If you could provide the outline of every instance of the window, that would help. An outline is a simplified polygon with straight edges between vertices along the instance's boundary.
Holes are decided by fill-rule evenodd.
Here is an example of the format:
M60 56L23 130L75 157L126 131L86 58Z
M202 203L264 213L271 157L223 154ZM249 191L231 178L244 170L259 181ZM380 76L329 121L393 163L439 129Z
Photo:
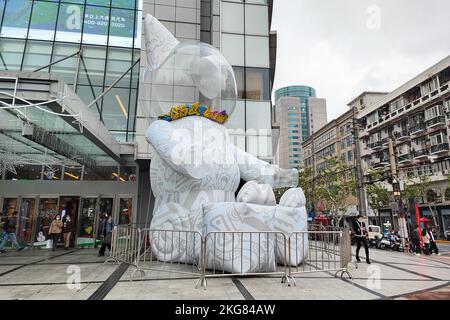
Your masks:
M347 158L349 162L352 161L353 161L353 155L352 151L348 151L347 154Z
M268 11L267 7L263 6L253 5L245 5L245 34L262 35L268 35L268 25L269 21L268 16Z
M439 116L443 116L443 106L441 105L436 105L430 108L425 111L425 120L427 121L435 118Z
M431 146L440 145L438 144L446 143L448 142L447 135L443 132L441 132L435 135L431 136L430 137Z
M234 66L244 66L244 47L245 49L244 40L244 36L240 35L228 34L224 33L221 37L222 45L221 51L230 64Z
M269 69L250 68L246 68L246 98L252 100L270 100L270 94L271 96L270 88L269 73Z
M438 85L437 84L437 78L435 77L426 82L421 85L421 92L422 96L427 94L437 89Z
M246 66L253 67L268 68L270 67L269 56L269 42L268 37L254 36L245 36L245 40L246 42L245 46L246 50L245 55L246 62Z
M48 42L36 41L28 41L26 46L25 55L22 68L23 71L29 70L31 71L47 65L50 63L51 54L52 48L52 44ZM41 71L48 72L48 68Z
M221 15L221 24L222 32L238 33L243 34L244 32L244 6L241 4L237 4L222 2Z

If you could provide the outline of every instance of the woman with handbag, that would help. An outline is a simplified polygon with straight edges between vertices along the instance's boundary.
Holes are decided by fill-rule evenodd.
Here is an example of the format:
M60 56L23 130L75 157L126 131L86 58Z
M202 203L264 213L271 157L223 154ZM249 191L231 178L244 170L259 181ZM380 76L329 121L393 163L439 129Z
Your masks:
M52 222L49 229L49 238L53 239L52 240L52 251L55 251L57 242L60 238L61 237L63 224L61 220L61 216L59 213Z

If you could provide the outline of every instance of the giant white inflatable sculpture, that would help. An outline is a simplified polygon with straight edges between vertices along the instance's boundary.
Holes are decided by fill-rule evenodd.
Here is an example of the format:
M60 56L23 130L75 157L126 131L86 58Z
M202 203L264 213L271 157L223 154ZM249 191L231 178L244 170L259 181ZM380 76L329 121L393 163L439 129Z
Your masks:
M189 44L179 42L154 16L146 15L144 24L147 60L144 82L151 84L146 93L150 105L145 112L149 118L159 119L151 123L145 134L147 140L154 149L150 170L151 187L156 199L151 226L153 230L173 230L196 231L200 234L217 231L271 231L289 232L306 230L307 221L303 191L299 188L290 189L276 206L272 187L296 187L298 179L297 169L283 169L260 160L233 145L224 124L231 115L235 107L237 91L233 69L217 49L204 43ZM159 259L192 263L198 261L200 250L200 239L192 235L175 239L160 231L153 240L153 250ZM231 272L257 272L257 263L250 263L237 269L233 260L241 258L227 256L228 261L223 261L224 253L215 259L212 253L207 256L208 266ZM276 262L287 263L284 251L276 250L282 244L268 237L265 244L270 249L264 261L274 269ZM302 245L294 248L296 260L291 259L291 264L298 264L307 254L307 239L303 239ZM251 247L259 244L243 238L245 256L248 261L254 259L250 255ZM235 194L241 178L249 182L241 189L236 203ZM227 251L232 250L229 244L219 243Z

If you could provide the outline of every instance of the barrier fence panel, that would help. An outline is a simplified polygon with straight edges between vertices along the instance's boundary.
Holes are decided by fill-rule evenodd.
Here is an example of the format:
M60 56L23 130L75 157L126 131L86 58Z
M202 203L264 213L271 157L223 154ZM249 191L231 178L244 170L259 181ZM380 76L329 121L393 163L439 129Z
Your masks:
M342 278L345 272L351 279L352 276L348 269L348 264L352 261L350 239L350 232L346 229L339 231L302 231L289 234L271 231L263 232L229 232L223 231L211 232L203 236L198 232L194 231L141 229L131 226L120 226L115 227L112 234L110 257L107 261L113 261L127 263L135 268L130 277L130 281L138 270L144 276L145 270L154 271L156 275L160 273L167 273L171 275L198 277L197 287L201 286L206 289L207 283L207 278L241 276L281 276L281 282L289 285L295 282L294 276L303 273L336 271L335 277L340 273Z
M294 275L303 273L336 271L335 277L340 272L342 277L344 273L348 274L351 279L352 277L347 266L351 259L351 255L350 236L349 232L341 231L305 231L303 232L292 232L289 238L289 247L290 259L288 276L295 285Z
M282 276L282 282L286 282L286 270L288 257L287 250L287 237L284 233L271 231L263 232L234 232L218 231L209 233L204 237L201 262L202 266L202 277L201 285L206 288L206 278L219 277L262 275L278 275Z
M125 263L136 266L139 257L140 251L141 230L138 228L127 225L119 225L114 227L111 237L111 245L110 254L109 258L104 263L112 262Z
M141 230L140 253L136 267L136 269L131 276L132 277L137 270L143 273L147 270L166 273L182 274L200 277L201 269L200 263L202 243L202 237L200 233L195 231L167 230L157 230L145 228Z

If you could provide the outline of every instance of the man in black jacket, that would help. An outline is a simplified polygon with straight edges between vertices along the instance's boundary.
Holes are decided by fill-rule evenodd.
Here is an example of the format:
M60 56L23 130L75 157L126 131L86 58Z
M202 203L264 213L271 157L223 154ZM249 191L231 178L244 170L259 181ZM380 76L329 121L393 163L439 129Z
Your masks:
M0 250L1 254L7 252L3 249L6 244L7 240L10 239L13 245L16 247L17 251L21 251L24 247L21 247L17 241L15 233L17 228L17 211L14 211L11 216L7 218L3 225L3 232L4 230L3 240L0 245Z
M359 263L360 262L359 253L361 246L361 244L364 245L366 257L366 260L367 264L370 264L369 255L369 251L367 239L368 234L367 229L365 223L364 223L361 215L358 215L354 221L353 228L354 226L355 237L357 246L356 253L356 259Z

